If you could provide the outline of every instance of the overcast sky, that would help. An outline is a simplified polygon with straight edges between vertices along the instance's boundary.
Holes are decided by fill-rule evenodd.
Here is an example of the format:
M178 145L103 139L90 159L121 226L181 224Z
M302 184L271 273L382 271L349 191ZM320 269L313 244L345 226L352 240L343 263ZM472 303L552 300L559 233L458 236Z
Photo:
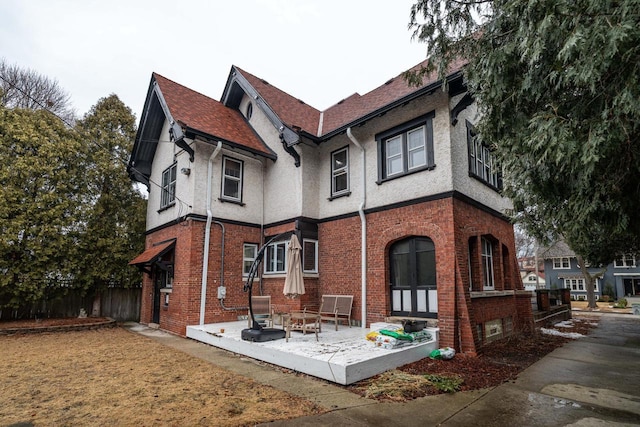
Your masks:
M324 109L356 92L364 94L426 58L426 46L411 40L411 33L407 28L412 0L255 0L235 1L201 0L0 0L0 56L9 63L32 69L57 81L70 95L77 112L81 117L102 97L115 93L139 118L153 71L219 101L232 64L236 65L319 109Z

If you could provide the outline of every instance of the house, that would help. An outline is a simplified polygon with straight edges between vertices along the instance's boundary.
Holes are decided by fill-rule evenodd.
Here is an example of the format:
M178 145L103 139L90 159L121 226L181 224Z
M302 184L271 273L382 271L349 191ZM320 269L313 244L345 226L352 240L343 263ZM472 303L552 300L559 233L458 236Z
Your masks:
M441 344L473 355L487 342L510 334L515 330L532 328L530 293L524 291L518 270L512 226L504 213L511 203L500 194L503 179L490 150L474 138L475 102L465 91L460 62L450 69L446 87L433 75L425 77L423 86L411 88L399 74L365 95L353 94L322 112L243 69L232 65L220 102L153 73L128 169L132 179L149 187L145 252L130 262L144 271L141 320L184 336L186 326L235 320L246 313L248 297L242 285L260 247L275 237L266 250L254 294L270 295L279 312L318 305L322 294L354 295L352 321L362 327L391 318L422 318L439 324ZM283 296L287 241L294 232L301 243L306 293L296 300Z
M525 290L531 291L535 291L537 289L545 289L546 285L544 271L526 270L521 270L520 273L523 284Z
M607 294L611 299L640 296L640 267L634 254L624 254L617 257L614 262L604 267L587 265L587 269L590 275L595 275L594 291L597 299ZM571 292L571 298L575 300L586 300L586 282L576 255L564 241L559 241L542 250L541 255L545 261L545 269L548 289L561 288L569 288Z

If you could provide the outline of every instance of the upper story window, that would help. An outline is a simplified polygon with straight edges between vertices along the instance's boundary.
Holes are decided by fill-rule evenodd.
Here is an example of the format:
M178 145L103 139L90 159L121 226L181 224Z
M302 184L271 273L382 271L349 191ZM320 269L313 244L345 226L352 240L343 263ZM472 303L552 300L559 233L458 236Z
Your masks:
M252 265L257 255L258 251L258 245L251 243L245 243L243 246L243 276L248 276Z
M427 169L435 168L433 141L433 127L432 120L434 116L433 112L376 135L378 147L378 183L404 175Z
M553 269L569 269L570 267L570 259L567 257L559 257L557 258L553 258Z
M223 171L222 194L222 199L240 202L242 201L242 189L243 167L243 163L244 162L227 157L223 157Z
M503 186L502 179L502 175L500 169L490 148L483 144L479 139L475 137L475 132L472 124L467 121L467 137L469 164L469 172L470 176L477 178L496 190L501 190Z
M336 151L331 154L331 172L332 176L331 181L331 196L335 197L349 193L349 174L348 151L348 146Z
M286 273L286 254L288 245L288 241L281 241L279 242L275 242L268 245L266 250L264 262L264 273Z
M160 208L165 208L175 203L176 182L177 168L177 163L175 163L165 170L162 174L162 178L161 199Z
M246 116L247 120L250 120L252 116L253 108L252 104L250 101L247 105L246 110Z
M615 259L614 264L614 268L632 268L636 266L636 260L634 255L630 254L625 254Z
M303 272L308 273L318 273L318 241L311 239L303 239L303 249L302 253L303 257Z
M488 239L482 236L481 241L482 255L483 277L483 286L484 290L493 290L495 286L494 281L493 256L493 251L492 242Z

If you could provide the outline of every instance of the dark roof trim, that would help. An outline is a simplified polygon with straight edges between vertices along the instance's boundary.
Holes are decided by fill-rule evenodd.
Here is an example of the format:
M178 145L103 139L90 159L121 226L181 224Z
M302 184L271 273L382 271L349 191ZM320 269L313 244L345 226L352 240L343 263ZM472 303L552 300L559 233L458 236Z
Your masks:
M460 100L451 110L451 125L456 126L458 119L458 115L474 102L473 96L467 92Z
M181 127L174 119L171 113L157 82L154 79L153 90L157 97L167 120L169 121L170 125L169 131L171 138L175 143L179 147L185 150L190 155L190 162L194 162L195 151L184 141L184 134Z
M343 132L350 127L356 126L364 123L395 108L426 94L431 94L437 89L442 86L442 80L438 80L434 82L380 108L369 113L322 136L322 141L326 141ZM462 78L462 71L457 71L445 78L448 85Z
M264 113L272 124L279 132L281 140L289 146L295 145L300 142L300 138L297 132L286 126L278 116L261 96L259 93L237 69L232 65L231 77L225 89L223 96L223 104L228 105L232 87L235 82L247 95L253 99L256 104Z
M214 136L193 128L189 127L185 127L185 134L188 138L193 139L197 136L204 139L208 141L221 141L225 145L234 149L244 151L250 153L250 154L259 156L273 160L277 160L277 155L272 151L271 153L267 153L257 150L251 148L225 139Z

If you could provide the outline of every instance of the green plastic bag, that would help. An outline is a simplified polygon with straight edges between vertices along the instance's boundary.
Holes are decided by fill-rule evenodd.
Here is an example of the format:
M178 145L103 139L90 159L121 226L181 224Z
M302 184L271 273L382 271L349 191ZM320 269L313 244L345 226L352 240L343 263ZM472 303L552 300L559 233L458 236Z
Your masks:
M429 356L431 359L435 359L439 360L443 358L442 357L441 353L439 349L436 349L432 351Z

